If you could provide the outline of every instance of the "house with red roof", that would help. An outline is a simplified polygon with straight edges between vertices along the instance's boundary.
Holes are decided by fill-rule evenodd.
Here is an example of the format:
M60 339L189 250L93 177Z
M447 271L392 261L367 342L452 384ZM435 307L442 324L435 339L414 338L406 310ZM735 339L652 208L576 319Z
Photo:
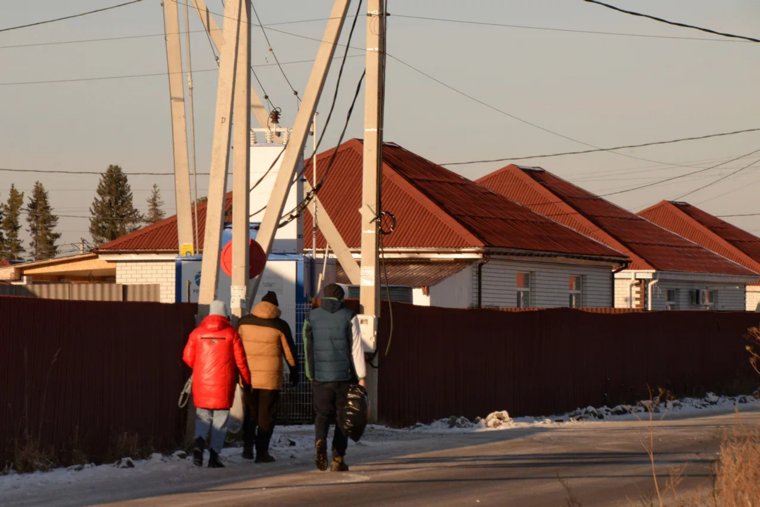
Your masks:
M680 309L745 310L745 287L757 278L757 272L661 227L602 198L570 183L539 167L509 165L477 180L478 184L525 206L538 213L627 255L632 262L625 268L614 272L615 296L615 307L645 308L651 310Z
M575 232L393 143L386 143L383 148L382 169L382 211L386 213L382 233L381 283L411 288L414 304L461 308L484 307L558 307L577 306L610 307L612 303L611 270L626 266L627 256L591 238ZM319 200L356 259L360 254L362 166L363 142L354 138L317 156L316 180L311 160L305 162L307 180L323 181L318 192ZM316 250L323 253L327 246L324 236L317 234ZM312 238L307 234L304 239L304 251L312 250ZM311 230L312 218L308 213L304 218L304 230ZM349 283L347 277L338 270L339 281Z
M391 294L403 292L416 304L461 308L476 307L561 307L565 306L608 307L612 305L612 270L624 267L628 261L627 255L534 212L393 143L386 143L383 152L382 177L382 210L386 213L382 233L381 283L393 287ZM316 176L310 160L305 162L305 179L320 181L318 193L320 209L326 211L355 258L360 259L361 203L363 143L360 139L352 139L331 150L318 154ZM176 217L169 218L100 246L97 251L101 257L117 264L116 283L161 283L163 301L174 301L174 264L178 250ZM318 232L315 247L318 259L330 254L323 234ZM204 235L205 202L198 210L201 241ZM311 231L312 217L306 210L302 215L304 230ZM304 253L313 252L311 234L304 234ZM338 282L350 283L344 271L337 267Z
M662 227L733 261L755 272L760 273L760 238L698 208L687 202L662 201L639 212L638 215ZM747 286L746 311L760 311L760 279L756 279L753 283Z

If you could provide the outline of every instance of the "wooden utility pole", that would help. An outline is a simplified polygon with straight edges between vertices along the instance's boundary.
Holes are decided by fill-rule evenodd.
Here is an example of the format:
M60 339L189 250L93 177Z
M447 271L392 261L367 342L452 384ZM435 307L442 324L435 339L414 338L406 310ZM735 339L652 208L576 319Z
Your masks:
M249 22L250 16L250 0L244 0L240 15L240 25L242 29L239 39L234 94L233 117L233 144L234 148L233 165L232 253L232 265L230 299L230 313L238 318L242 317L247 308L246 302L247 284L249 277L249 245L250 235L249 222L250 126L251 74L250 70L251 34Z
M178 5L175 1L163 1L167 62L172 122L173 153L175 185L175 195L179 252L181 256L195 254L195 249L191 211L190 186L184 93L184 86L182 80L183 70L182 65Z
M236 75L239 39L243 29L248 30L248 25L242 26L240 17L243 0L227 0L224 10L224 36L225 44L221 48L213 142L212 147L204 241L199 297L198 304L204 307L199 311L202 315L216 295L217 276L219 264L219 252L223 222L227 169L229 154L233 94Z
M378 266L379 256L379 246L378 235L381 219L380 202L382 169L384 85L385 49L385 23L384 0L369 0L366 35L365 119L364 124L362 205L361 210L361 255L360 302L362 313L365 348L366 352L374 352L376 331L380 300L380 282Z
M268 258L276 231L279 225L285 202L294 174L295 169L304 147L316 106L322 91L323 87L346 15L350 0L335 0L307 85L303 99L295 119L290 139L284 151L281 165L261 224L257 236L257 240ZM249 289L249 302L253 300L261 278L260 274L252 280Z

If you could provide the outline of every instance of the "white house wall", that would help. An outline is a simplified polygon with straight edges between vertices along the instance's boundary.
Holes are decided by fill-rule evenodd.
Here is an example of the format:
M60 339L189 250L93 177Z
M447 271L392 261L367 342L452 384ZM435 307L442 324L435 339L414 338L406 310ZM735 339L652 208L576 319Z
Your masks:
M751 311L755 312L760 311L760 285L748 285L746 295L746 311Z
M517 302L516 287L517 274L523 272L531 273L531 297L530 306L548 308L569 306L569 276L582 276L582 307L610 307L612 299L612 277L610 266L606 264L597 266L589 265L492 259L483 265L481 277L481 307L515 307ZM472 272L473 306L477 305L478 289L477 268L473 267Z
M722 282L713 280L709 281L699 280L700 275L695 272L693 280L689 280L668 278L666 273L658 273L653 277L657 280L649 291L650 278L642 280L640 289L630 284L635 280L627 278L616 278L615 283L615 307L628 308L632 306L629 299L630 294L636 300L638 291L643 292L640 297L645 309L649 308L648 299L650 291L652 299L651 309L656 311L661 310L707 310L705 309L743 311L750 306L749 292L745 292L745 285L734 282ZM716 302L712 305L693 304L691 297L691 291L700 289L717 292ZM676 291L670 294L676 296L672 301L668 302L668 290ZM626 276L624 271L620 276Z
M416 288L413 291L413 304L425 306L434 306L448 308L468 308L474 306L472 298L472 273L476 271L476 267L468 267L435 285L430 287L427 295L423 294L422 289Z
M176 290L176 269L174 260L156 260L152 261L138 261L116 262L116 283L126 285L159 284L160 288L160 303L174 303Z

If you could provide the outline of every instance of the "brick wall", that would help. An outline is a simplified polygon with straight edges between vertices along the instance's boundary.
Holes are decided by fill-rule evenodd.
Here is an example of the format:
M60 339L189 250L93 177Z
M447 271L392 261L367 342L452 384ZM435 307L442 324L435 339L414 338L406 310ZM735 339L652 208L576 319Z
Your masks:
M175 265L175 261L171 260L157 260L155 261L123 261L117 263L116 276L116 283L127 285L150 284L158 284L160 287L160 303L174 303L176 294Z

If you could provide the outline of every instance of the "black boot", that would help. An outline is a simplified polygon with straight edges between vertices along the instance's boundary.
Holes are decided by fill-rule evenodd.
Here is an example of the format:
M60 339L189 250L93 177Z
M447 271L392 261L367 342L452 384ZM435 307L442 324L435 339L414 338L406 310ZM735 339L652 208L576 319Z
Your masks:
M254 458L253 448L252 445L244 444L242 454L242 458L249 460L253 460Z
M197 466L203 466L203 455L205 444L205 440L201 437L197 437L195 440L195 445L193 451L193 464Z
M225 466L220 460L217 452L213 449L209 449L210 456L208 464L208 468L224 468Z
M327 470L328 466L327 458L326 445L325 440L321 439L316 441L315 448L316 446L316 454L315 463L318 469L323 471Z
M274 462L275 458L269 454L268 449L273 431L263 431L259 427L256 439L256 456L255 463L267 463Z
M343 456L338 456L334 455L330 468L331 471L336 472L344 472L349 470L349 468L345 461Z

